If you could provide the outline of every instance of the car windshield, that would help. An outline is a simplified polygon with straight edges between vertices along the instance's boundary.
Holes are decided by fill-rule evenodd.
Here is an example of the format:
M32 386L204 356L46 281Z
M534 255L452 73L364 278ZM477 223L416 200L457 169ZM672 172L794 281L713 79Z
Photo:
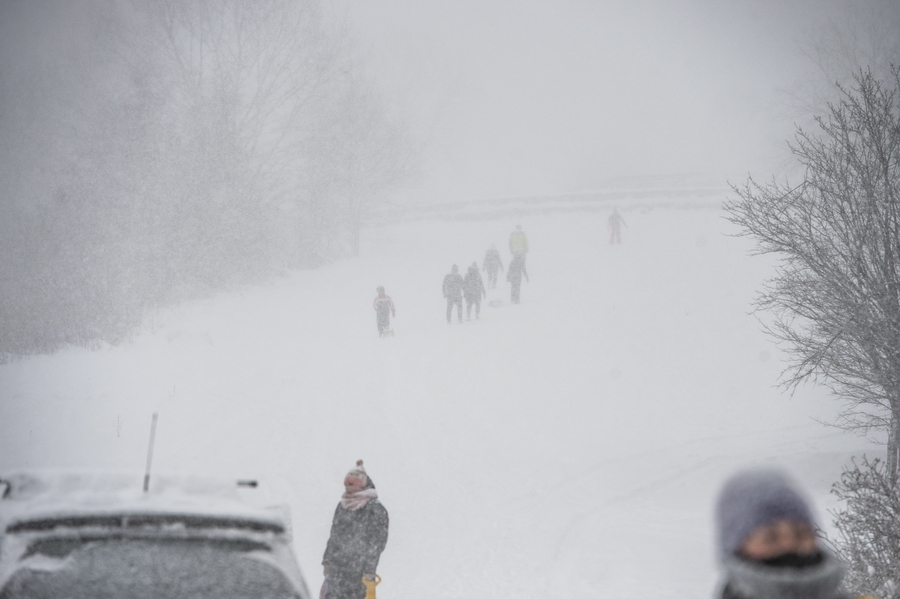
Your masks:
M32 542L20 561L21 568L9 579L0 592L0 599L34 599L66 597L74 599L182 599L294 599L299 597L286 577L274 564L260 557L270 551L267 545L256 541L243 539L175 538L136 538L108 537L46 538Z

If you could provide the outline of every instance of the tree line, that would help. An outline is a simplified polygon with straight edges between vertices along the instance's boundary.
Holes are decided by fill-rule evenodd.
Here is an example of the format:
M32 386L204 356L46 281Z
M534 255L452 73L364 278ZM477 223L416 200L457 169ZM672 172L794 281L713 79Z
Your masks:
M0 357L48 352L67 344L92 345L126 339L152 309L267 277L288 268L309 267L358 252L360 225L385 192L406 180L415 162L414 144L403 121L390 115L363 72L346 27L328 18L316 0L188 0L78 0L68 3L6 3L0 11L0 281Z

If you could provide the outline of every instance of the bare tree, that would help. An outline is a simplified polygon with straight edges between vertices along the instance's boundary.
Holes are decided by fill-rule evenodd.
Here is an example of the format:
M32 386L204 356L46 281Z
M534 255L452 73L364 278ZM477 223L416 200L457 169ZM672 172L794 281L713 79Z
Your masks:
M319 226L329 233L322 238L329 244L340 244L352 255L358 255L360 230L371 210L376 207L383 191L394 189L397 184L407 179L412 171L416 148L404 125L384 119L384 109L376 95L364 81L349 78L345 83L345 87L328 108L319 112L320 119L317 133L310 138L309 165L305 187L311 197L318 198Z
M765 328L774 338L785 345L791 360L781 382L791 390L805 380L819 380L845 403L837 424L847 429L888 431L888 469L895 474L900 466L900 230L900 74L895 68L886 82L867 72L858 73L851 88L841 87L842 99L830 105L826 115L816 119L820 130L815 135L799 128L790 149L805 171L802 182L759 184L751 179L742 187L733 189L738 197L727 204L730 220L742 227L743 233L758 240L757 253L774 253L781 258L780 268L757 300L757 309L771 312L773 319Z
M897 599L900 593L900 496L897 492L897 478L885 468L885 464L877 459L870 461L864 457L858 463L854 459L851 465L845 468L840 480L833 485L832 494L843 503L844 507L833 512L836 535L826 539L846 565L845 586L855 595Z
M799 45L812 68L787 91L787 111L794 120L811 124L814 117L827 114L827 102L840 101L840 93L835 84L846 87L852 86L855 78L861 68L869 69L876 78L887 79L891 77L891 65L900 64L900 4L893 0L855 0L848 2L839 2L823 9L820 21L813 23Z
M900 57L900 6L892 0L867 0L846 4L841 11L830 19L824 27L817 28L810 41L808 53L825 80L831 84L836 82L845 85L851 84L861 65L866 65L875 77L888 78L891 74L891 67Z
M0 345L0 356L50 351L69 342L91 346L101 340L119 342L138 326L147 310L263 278L286 267L308 266L354 253L367 209L402 179L412 154L401 119L392 118L363 79L346 30L323 15L319 0L74 0L64 3L11 3L0 11L0 185Z
M252 204L252 215L272 212L263 226L274 227L285 241L303 237L305 242L293 250L315 254L330 253L322 248L344 234L357 238L363 206L379 197L379 192L401 181L411 153L404 127L388 118L387 112L363 82L350 50L347 32L326 23L315 0L272 0L264 3L239 0L142 0L136 3L146 24L140 56L156 52L158 85L171 88L170 113L178 116L177 128L195 145L193 155L202 163L193 167L211 169L213 173L240 173L241 189L229 182L226 193L242 195L232 202L237 206Z

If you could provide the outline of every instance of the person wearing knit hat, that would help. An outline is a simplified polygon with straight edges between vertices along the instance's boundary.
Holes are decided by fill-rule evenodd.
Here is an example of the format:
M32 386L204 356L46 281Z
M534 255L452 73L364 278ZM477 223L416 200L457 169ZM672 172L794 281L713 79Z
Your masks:
M322 563L325 578L320 599L365 599L366 589L362 581L364 577L374 578L379 560L387 542L389 523L388 512L379 500L375 485L367 473L362 460L358 460L355 467L348 471L343 482L345 491L335 510L330 533Z
M836 557L819 544L816 534L816 524L807 500L784 473L769 468L739 471L728 479L721 490L716 506L718 552L724 576L721 597L725 599L843 599L840 588L844 570Z

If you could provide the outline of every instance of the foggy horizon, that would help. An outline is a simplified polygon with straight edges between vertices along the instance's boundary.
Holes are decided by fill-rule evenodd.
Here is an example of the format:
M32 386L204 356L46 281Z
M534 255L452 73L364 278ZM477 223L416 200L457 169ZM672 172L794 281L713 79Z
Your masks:
M377 3L347 0L334 5L350 17L353 35L367 62L367 73L383 93L425 133L427 159L419 185L406 190L409 199L444 201L589 192L604 189L616 180L666 176L688 177L711 186L742 182L750 174L767 176L781 167L794 129L790 103L798 85L818 76L806 52L816 27L834 15L840 4L803 1L750 3L739 6L700 0L672 3L655 0L598 3L576 0L561 3L527 2L423 4L405 0Z
M374 3L363 0L332 0L321 7L329 26L349 32L356 63L392 117L409 124L423 157L419 175L394 193L400 198L426 202L576 193L603 190L616 181L658 177L679 177L718 186L742 182L750 174L767 177L782 170L794 129L796 106L810 81L823 79L809 53L816 32L840 20L849 5L841 0L768 1L726 6L710 0L685 0L673 3L657 0L597 2L570 0L560 3L507 1L484 4L471 0L438 4L399 0ZM96 33L97 3L86 1L76 5L93 9L63 9L53 3L9 4L0 15L6 16L7 50L21 46L18 68L27 69L29 59L48 62Z

